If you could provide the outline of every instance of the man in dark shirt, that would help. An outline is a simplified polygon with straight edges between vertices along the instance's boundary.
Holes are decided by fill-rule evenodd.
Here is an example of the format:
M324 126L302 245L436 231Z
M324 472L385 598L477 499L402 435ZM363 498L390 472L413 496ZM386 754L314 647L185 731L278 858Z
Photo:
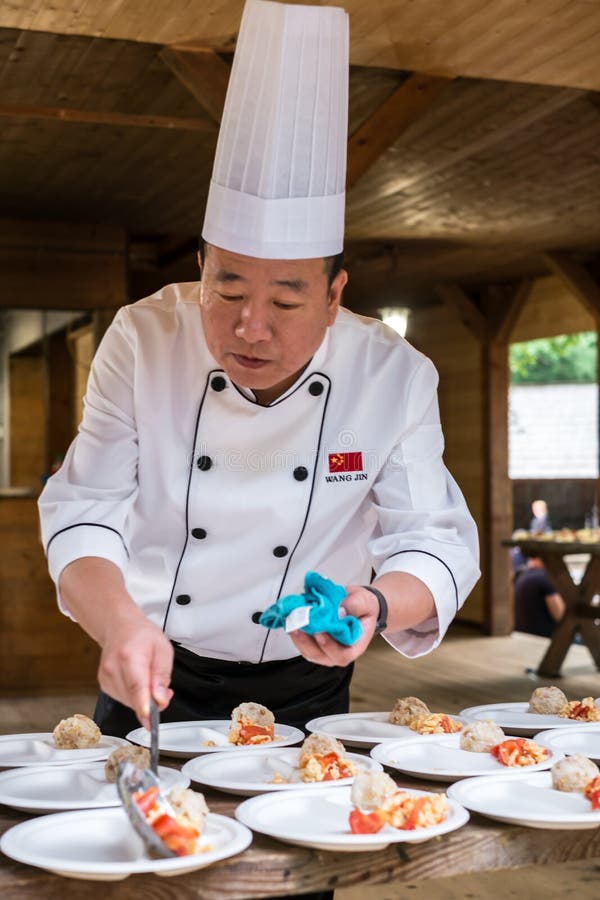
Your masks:
M556 589L549 577L540 558L534 556L527 558L525 567L515 574L514 589L515 615L515 630L547 637L551 636L553 630L564 614L565 604L563 599Z

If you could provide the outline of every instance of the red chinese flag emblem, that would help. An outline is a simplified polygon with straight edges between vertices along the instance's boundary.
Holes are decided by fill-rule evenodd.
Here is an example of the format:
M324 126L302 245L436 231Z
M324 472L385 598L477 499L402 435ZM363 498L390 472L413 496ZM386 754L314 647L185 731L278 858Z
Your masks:
M328 454L329 468L329 473L353 472L362 471L363 467L362 458L362 452L355 452L345 453L340 452Z

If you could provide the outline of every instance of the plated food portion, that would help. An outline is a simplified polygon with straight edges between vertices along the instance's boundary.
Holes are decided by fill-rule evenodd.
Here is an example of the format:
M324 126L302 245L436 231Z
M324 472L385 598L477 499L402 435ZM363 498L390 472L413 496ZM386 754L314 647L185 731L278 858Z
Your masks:
M415 740L403 740L381 744L371 750L371 756L384 765L410 775L436 781L454 781L459 779L528 768L533 771L549 768L557 757L552 751L531 740L506 736L496 723L489 721L478 721L464 726L460 733L425 737Z
M252 701L241 704L232 711L231 720L214 720L161 723L159 731L159 751L166 755L183 758L195 757L199 754L225 750L254 751L264 746L277 747L287 746L299 743L304 737L303 732L296 728L275 722L273 714L265 707ZM145 728L138 728L128 733L127 739L144 747L150 747L150 734Z
M423 701L415 697L401 697L396 700L390 712L374 712L352 713L321 717L309 721L306 726L308 731L325 733L333 736L350 746L370 748L382 742L424 735L451 733L459 732L463 724L460 717L441 713L433 713Z
M349 825L353 834L369 834L378 833L386 826L405 831L414 831L433 827L444 822L449 810L446 795L434 793L418 795L406 790L400 790L390 776L385 773L364 773L357 776L351 789L351 801L354 807L349 814Z
M105 760L116 747L129 745L127 740L101 734L93 746L57 746L52 732L30 733L0 735L0 768L11 768L25 766L62 766L77 763Z
M123 808L60 813L32 819L17 825L5 832L0 841L0 850L12 859L66 876L94 880L119 880L133 874L150 873L161 875L177 875L203 868L219 860L238 854L248 847L252 840L252 834L245 826L226 816L209 813L206 817L201 838L195 853L166 859L152 859L146 854L142 841L133 829Z
M532 827L552 829L581 829L594 828L600 826L600 771L592 761L581 756L574 755L557 760L553 765L551 771L534 773L523 771L514 776L498 775L463 780L449 787L447 794L470 810L498 820Z
M568 727L584 723L591 725L600 722L600 703L591 696L569 701L563 691L554 686L544 686L534 690L529 701L514 703L494 703L462 709L461 714L468 721L491 719L503 728L515 734L529 736L546 729Z
M301 748L263 748L251 754L241 754L233 752L195 758L184 764L182 771L193 781L225 792L251 796L263 792L296 790L317 787L327 788L351 784L357 772L368 770L381 771L382 767L378 762L358 754L349 753L339 741L327 735L313 734L306 739Z
M362 773L351 787L289 792L283 804L278 793L270 793L250 798L239 805L235 816L250 828L285 842L327 850L352 852L382 849L392 843L424 841L459 828L468 821L468 812L454 801L445 799L442 795L413 790L399 790L391 778L382 772Z

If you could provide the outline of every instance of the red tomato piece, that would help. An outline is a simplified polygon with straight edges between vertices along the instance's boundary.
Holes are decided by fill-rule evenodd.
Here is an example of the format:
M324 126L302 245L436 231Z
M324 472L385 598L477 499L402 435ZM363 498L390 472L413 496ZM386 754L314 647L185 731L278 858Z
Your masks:
M357 834L367 834L376 833L383 827L384 823L383 819L379 812L375 811L371 813L364 813L357 809L353 809L349 815L349 822L352 833Z

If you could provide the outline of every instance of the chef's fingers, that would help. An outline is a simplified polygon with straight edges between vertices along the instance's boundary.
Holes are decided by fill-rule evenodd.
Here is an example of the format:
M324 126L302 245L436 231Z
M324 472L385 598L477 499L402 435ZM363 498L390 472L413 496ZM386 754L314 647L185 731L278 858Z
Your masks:
M290 637L300 653L307 661L320 665L333 665L329 661L327 656L323 652L314 638L299 630L290 633Z
M173 647L168 641L166 646L162 643L155 647L152 663L151 684L151 693L161 711L167 707L173 695L173 691L169 687L171 677L173 662Z

